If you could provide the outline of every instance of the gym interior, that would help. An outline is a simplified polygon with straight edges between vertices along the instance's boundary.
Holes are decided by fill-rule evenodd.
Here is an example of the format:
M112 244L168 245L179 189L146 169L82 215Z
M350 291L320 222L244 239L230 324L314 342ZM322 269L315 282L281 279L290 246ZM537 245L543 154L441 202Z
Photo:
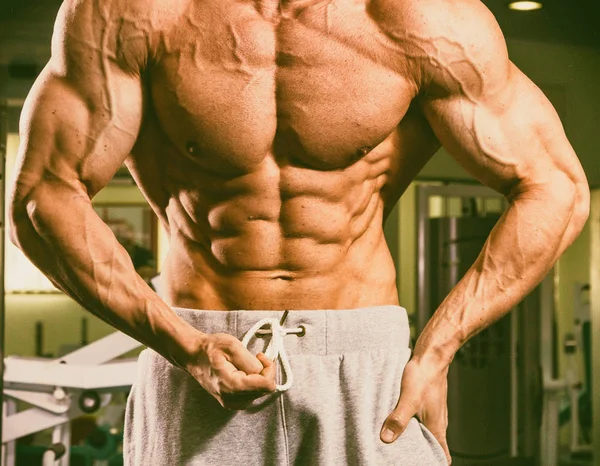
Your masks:
M505 0L485 0L505 33L511 60L541 88L556 109L587 176L591 191L591 213L585 229L539 286L508 315L469 341L457 354L449 371L449 416L448 441L455 465L600 465L600 377L600 347L593 338L600 333L600 140L596 140L600 119L600 37L598 27L600 8L593 0L569 1L519 2L511 8ZM125 403L141 345L89 313L58 290L9 240L6 221L1 221L0 256L5 267L0 270L0 342L4 363L2 437L2 466L60 465L111 466L123 465L122 442ZM385 236L396 265L400 304L409 311L413 340L451 288L473 262L493 226L507 205L506 198L476 182L441 148L410 185L385 224ZM5 0L0 3L0 144L1 206L6 206L19 144L19 119L24 99L49 56L53 22L61 1ZM168 246L168 238L125 167L93 200L95 210L128 250L139 274L160 290L160 271Z

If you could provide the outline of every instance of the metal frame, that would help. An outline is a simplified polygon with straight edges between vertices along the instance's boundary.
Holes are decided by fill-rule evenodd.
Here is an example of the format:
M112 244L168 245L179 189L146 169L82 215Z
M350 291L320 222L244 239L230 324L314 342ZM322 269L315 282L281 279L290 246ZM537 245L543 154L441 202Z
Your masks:
M560 402L567 387L567 381L562 379L555 379L553 372L553 351L554 347L553 326L553 318L555 306L555 275L549 272L540 285L540 321L541 325L540 340L540 361L542 373L543 404L541 430L543 434L540 438L540 464L547 466L554 466L558 465L559 449L559 418Z
M584 352L583 325L591 322L590 303L582 298L584 286L580 281L573 284L574 307L573 318L573 342L575 346L573 354L567 354L567 371L566 378L568 386L567 391L570 402L571 410L571 421L570 454L585 453L593 453L593 448L591 443L583 443L581 439L581 432L579 414L579 402L580 396L583 390L582 385L582 378L577 373L577 364L578 360L584 361ZM591 380L589 384L591 388Z
M112 334L56 360L44 361L38 359L11 357L6 359L5 385L2 422L5 426L2 439L4 450L2 457L2 466L13 466L15 462L15 441L21 437L50 428L54 428L52 439L54 444L63 444L67 453L55 462L51 453L49 463L61 466L69 466L70 431L69 420L84 414L78 403L85 390L92 390L99 395L101 407L111 402L111 392L126 390L130 388L136 377L137 359L106 363L141 346L139 342L121 332L116 332ZM16 412L16 400L24 401L35 406L22 412Z

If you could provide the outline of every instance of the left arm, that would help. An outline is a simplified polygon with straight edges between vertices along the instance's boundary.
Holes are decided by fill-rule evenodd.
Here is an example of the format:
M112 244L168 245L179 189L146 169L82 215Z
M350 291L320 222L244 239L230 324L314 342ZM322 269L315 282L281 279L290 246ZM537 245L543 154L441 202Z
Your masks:
M414 348L413 357L404 370L398 404L382 425L381 439L388 443L396 440L413 416L417 416L439 440L450 463L451 459L446 439L447 419L447 372L454 355L467 340L503 316L526 296L544 277L559 257L578 235L586 222L589 210L589 190L584 172L564 132L557 114L542 92L510 62L502 34L493 16L479 0L448 2L440 0L394 0L403 6L402 15L382 15L389 34L398 41L420 89L417 102L439 140L456 160L479 181L505 195L510 205L495 226L475 262L444 300L421 333Z
M580 233L587 219L589 210L589 190L585 175L554 109L542 92L509 61L503 38L493 17L478 2L466 1L471 5L462 18L470 23L455 40L442 43L435 58L422 63L423 84L420 105L438 138L456 160L479 181L505 195L510 204L491 233L476 261L442 303L420 336L413 357L431 359L442 365L449 365L455 353L467 340L503 316L526 296L543 278L566 249Z

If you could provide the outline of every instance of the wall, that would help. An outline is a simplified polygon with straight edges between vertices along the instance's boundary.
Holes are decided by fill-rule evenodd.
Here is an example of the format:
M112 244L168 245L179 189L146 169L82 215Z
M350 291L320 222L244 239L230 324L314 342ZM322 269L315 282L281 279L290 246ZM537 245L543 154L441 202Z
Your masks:
M112 333L114 329L97 318L86 312L76 302L61 294L26 295L22 294L7 294L6 299L5 332L6 337L5 350L7 355L33 356L35 352L35 326L37 322L42 322L44 328L42 349L44 354L51 354L56 357L63 345L72 345L80 343L81 327L82 318L87 318L88 338L90 342Z

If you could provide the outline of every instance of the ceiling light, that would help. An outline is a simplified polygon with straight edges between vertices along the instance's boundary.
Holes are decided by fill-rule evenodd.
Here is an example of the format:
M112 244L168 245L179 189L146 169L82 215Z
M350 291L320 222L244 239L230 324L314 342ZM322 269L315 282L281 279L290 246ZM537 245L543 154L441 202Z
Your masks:
M514 10L525 11L530 11L540 9L544 6L541 2L531 1L515 1L508 4L509 8Z

